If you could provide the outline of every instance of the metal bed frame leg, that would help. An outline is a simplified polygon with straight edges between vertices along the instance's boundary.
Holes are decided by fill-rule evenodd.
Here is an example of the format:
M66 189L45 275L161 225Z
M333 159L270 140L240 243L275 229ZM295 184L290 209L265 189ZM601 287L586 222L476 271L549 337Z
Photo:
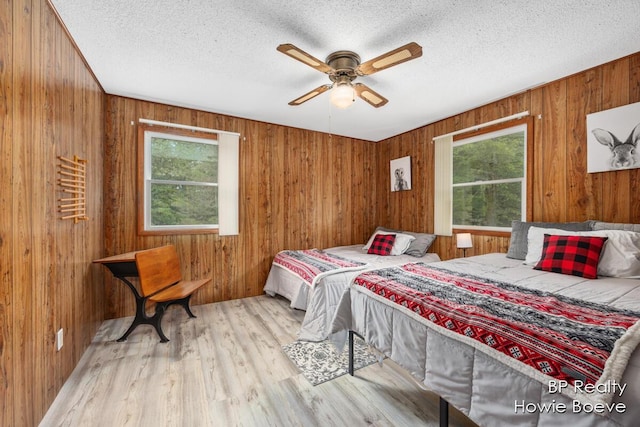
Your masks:
M444 398L440 397L439 396L440 410L439 416L440 424L439 422L440 427L447 427L449 423L448 422L448 417L449 413L448 408L449 404L448 403Z
M349 351L348 366L348 371L349 375L354 376L354 334L364 340L362 336L352 330L348 330L348 347ZM448 427L449 423L449 405L447 401L443 398L439 396L439 427Z
M348 370L350 376L354 376L354 331L350 330L349 329L348 333L349 359Z
M352 330L348 330L348 346L349 356L348 373L352 376L354 376L354 335L355 335L364 340L364 337Z

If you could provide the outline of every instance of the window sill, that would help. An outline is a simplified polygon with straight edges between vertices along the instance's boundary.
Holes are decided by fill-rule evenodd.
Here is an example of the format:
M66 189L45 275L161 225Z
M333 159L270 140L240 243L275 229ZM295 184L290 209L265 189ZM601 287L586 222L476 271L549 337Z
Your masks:
M506 237L510 237L512 232L502 231L483 230L473 229L455 228L451 230L454 234L461 233L471 233L472 235L483 236Z

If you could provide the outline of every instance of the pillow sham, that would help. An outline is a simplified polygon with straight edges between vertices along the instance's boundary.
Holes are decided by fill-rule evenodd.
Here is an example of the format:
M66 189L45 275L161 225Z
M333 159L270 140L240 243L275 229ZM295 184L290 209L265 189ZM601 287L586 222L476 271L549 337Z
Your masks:
M516 220L512 221L512 229L509 247L506 256L510 258L525 260L528 250L528 229L533 226L543 228L550 228L573 231L587 231L591 230L592 221L556 223L552 222L527 222Z
M390 254L395 256L403 254L409 247L410 243L416 238L411 235L399 232L389 231L380 231L376 230L367 243L362 249L368 251L370 247L377 235L382 234L395 234L395 243L393 244L393 248Z
M607 237L608 239L600 258L598 266L598 276L604 276L622 278L640 278L640 233L622 230L607 230L574 232L557 229L549 229L534 227L530 227L528 234L528 245L529 249L524 264L535 265L541 257L544 238L544 234Z
M603 230L590 232L589 235L598 236L606 236L608 239L606 244L598 266L598 275L605 276L623 278L640 278L640 233L636 232L611 229L613 230Z
M593 221L592 230L596 231L605 230L623 230L636 232L640 232L640 224L622 223L610 223L599 221Z
M391 254L396 238L396 234L387 234L379 233L375 235L375 236L367 252L368 254L372 254L386 256Z
M589 279L596 279L598 274L598 263L607 237L568 235L563 236L544 234L543 245L541 258L534 268L534 269L582 277Z
M432 245L436 238L435 234L420 233L408 232L403 233L414 237L414 240L411 241L409 246L404 253L415 257L423 257L426 253L431 245Z

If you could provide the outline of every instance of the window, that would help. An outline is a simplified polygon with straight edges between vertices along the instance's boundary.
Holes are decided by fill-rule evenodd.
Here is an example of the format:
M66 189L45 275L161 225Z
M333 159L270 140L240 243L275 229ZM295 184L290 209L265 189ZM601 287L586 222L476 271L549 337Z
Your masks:
M229 208L237 213L237 158L234 166L222 166L227 162L225 155L224 135L175 129L151 128L141 126L139 138L139 165L141 173L139 177L139 230L141 234L185 234L218 232ZM226 190L225 182L233 179L234 172L236 185L235 192ZM236 145L235 150L237 155L237 136L235 136Z
M527 124L520 124L458 140L453 143L452 156L452 224L454 228L510 231L512 220L525 220L527 207L527 182L526 178L527 152Z

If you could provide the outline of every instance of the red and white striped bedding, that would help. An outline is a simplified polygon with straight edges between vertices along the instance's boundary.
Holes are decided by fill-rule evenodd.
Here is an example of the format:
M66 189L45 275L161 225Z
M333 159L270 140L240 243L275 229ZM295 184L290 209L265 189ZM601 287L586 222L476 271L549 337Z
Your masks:
M311 287L323 276L346 271L362 270L366 267L367 263L354 260L350 260L344 257L324 251L316 249L294 251L290 250L281 251L274 257L273 264L280 267L287 269L299 277Z
M539 271L501 254L489 254L480 256L433 263L435 280L458 288L456 297L436 298L446 300L439 319L429 319L429 309L434 300L416 295L417 289L385 287L385 295L380 295L378 286L387 285L386 278L368 271L356 278L350 292L341 300L332 325L332 332L351 329L363 336L368 343L405 368L428 388L440 395L480 425L512 425L633 426L640 417L640 353L636 344L640 337L635 313L640 312L640 279L609 279L587 280L579 277ZM501 307L522 305L524 310L504 323L513 323L513 331L496 340L510 339L521 347L520 352L531 350L520 345L528 340L542 342L542 348L562 336L557 331L549 332L528 318L539 312L550 318L557 315L550 301L577 302L577 306L566 306L561 310L581 323L583 315L596 325L601 324L600 337L608 335L609 324L620 324L622 328L610 351L599 349L589 356L589 364L597 365L594 360L600 358L603 363L591 375L592 384L610 384L610 389L600 389L602 396L582 396L589 388L575 389L570 386L562 390L552 387L560 381L582 376L556 361L555 369L560 371L560 377L551 376L544 372L546 364L535 366L538 359L531 355L529 364L519 362L511 355L507 341L503 341L503 350L491 348L468 336L469 326L487 336L484 325L500 330L501 326L482 305L455 312L457 298L467 294L469 288L490 299L502 299ZM591 353L589 347L579 344L572 350L562 350L573 357L582 349ZM494 289L490 286L494 282L514 285L517 292L512 294L510 286ZM475 319L462 321L464 310L474 313ZM420 276L423 267L405 267ZM613 314L612 321L606 320L608 308ZM600 307L596 312L590 312L590 307ZM587 336L598 336L585 330ZM455 275L461 275L464 280L459 281Z
M361 271L348 269L336 269L327 272L315 280L312 286L297 273L274 262L263 290L269 295L279 295L283 296L291 301L291 307L307 311L298 335L299 339L311 341L321 341L327 338L337 306L344 293L349 291L351 280ZM369 269L397 265L413 261L432 262L440 260L437 254L429 253L419 258L408 255L388 256L368 255L362 244L324 249L322 252L354 262L366 263L365 270Z

